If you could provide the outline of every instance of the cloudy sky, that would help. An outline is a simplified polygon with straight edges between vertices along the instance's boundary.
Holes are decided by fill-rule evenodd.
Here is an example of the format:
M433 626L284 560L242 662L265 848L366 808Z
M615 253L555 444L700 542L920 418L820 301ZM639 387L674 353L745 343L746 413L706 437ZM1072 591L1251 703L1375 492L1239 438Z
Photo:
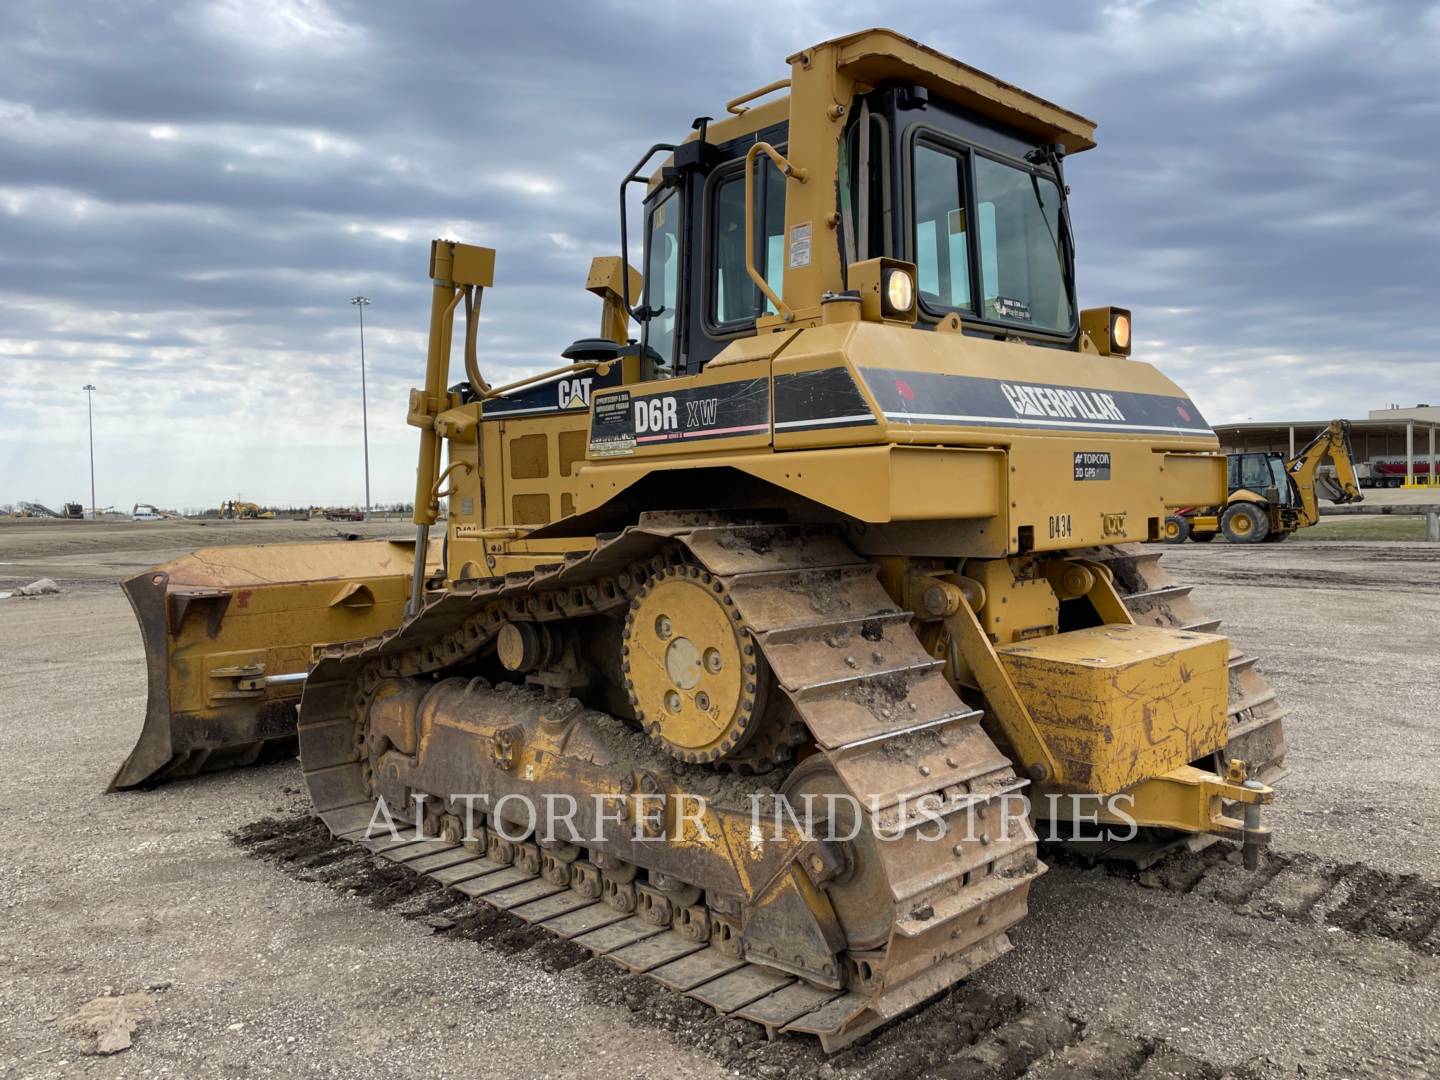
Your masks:
M598 303L581 289L590 256L615 252L617 180L649 143L683 137L693 115L720 112L728 96L784 75L786 53L838 33L881 22L1099 121L1099 149L1070 160L1082 304L1125 303L1136 311L1137 351L1190 390L1212 421L1357 414L1390 402L1440 401L1440 327L1433 315L1440 278L1440 4L1305 0L1120 0L1108 3L943 0L899 5L732 0L720 5L662 0L515 3L331 0L6 0L0 25L0 500L88 500L84 383L94 382L98 502L127 508L137 500L197 508L237 494L266 503L354 502L363 498L355 293L366 293L374 501L409 497L416 434L403 423L407 387L420 380L428 304L427 241L439 235L498 247L497 286L486 294L480 359L492 382L553 366L562 346L597 329Z

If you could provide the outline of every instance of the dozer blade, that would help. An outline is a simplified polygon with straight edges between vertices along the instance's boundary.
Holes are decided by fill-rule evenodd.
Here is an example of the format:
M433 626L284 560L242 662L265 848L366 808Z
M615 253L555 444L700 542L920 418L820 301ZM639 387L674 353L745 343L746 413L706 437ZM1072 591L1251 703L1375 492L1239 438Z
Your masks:
M414 541L379 541L259 545L202 549L142 573L123 584L140 625L148 673L148 700L140 738L106 790L114 791L278 758L295 753L296 712L313 645L374 636L401 623L413 566ZM427 554L427 563L438 566L441 545L435 541Z

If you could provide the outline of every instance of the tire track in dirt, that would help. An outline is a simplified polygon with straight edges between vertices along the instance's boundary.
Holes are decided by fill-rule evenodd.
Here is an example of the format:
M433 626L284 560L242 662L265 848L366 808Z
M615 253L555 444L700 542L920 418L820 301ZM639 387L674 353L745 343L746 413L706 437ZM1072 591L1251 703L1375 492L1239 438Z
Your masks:
M372 907L427 926L438 935L483 944L504 955L519 956L549 972L573 971L598 1001L625 1009L635 1025L664 1031L740 1076L756 1080L913 1080L931 1076L947 1080L1223 1080L1243 1080L1251 1074L1245 1068L1228 1070L1178 1052L1159 1040L1134 1036L1105 1027L1087 1027L1080 1019L1012 994L996 995L960 984L939 998L834 1055L824 1056L816 1040L796 1037L769 1040L762 1026L717 1014L713 1009L620 967L511 914L443 887L425 876L371 855L363 848L333 839L318 818L265 818L233 832L231 839L251 856L274 865L292 877L361 898Z
M1220 842L1200 852L1173 852L1145 870L1123 862L1100 863L1109 874L1133 879L1142 886L1203 897L1228 906L1239 914L1278 918L1319 927L1330 927L1360 936L1391 939L1427 956L1440 956L1440 884L1415 875L1383 871L1361 864L1327 860L1311 855L1267 851L1257 871L1244 871L1237 848ZM1095 866L1096 860L1065 846L1041 852L1046 862L1083 867Z

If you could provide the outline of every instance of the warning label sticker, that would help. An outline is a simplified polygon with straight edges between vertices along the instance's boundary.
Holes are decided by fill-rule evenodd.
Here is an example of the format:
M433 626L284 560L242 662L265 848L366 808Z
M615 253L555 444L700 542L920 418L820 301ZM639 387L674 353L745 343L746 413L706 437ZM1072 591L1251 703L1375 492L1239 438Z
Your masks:
M634 453L636 445L634 430L630 422L631 396L629 391L623 390L594 398L589 446L589 453L597 457L620 456Z
M788 268L793 269L809 266L811 262L811 223L803 223L795 226L791 229L789 247Z

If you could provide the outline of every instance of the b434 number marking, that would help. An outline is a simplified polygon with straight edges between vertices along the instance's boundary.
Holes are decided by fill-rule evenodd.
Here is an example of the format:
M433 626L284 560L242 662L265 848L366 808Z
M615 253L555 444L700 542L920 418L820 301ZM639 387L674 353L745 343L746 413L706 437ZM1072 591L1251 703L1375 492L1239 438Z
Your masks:
M1048 517L1050 539L1056 539L1069 538L1072 534L1072 516L1067 514L1053 515Z

